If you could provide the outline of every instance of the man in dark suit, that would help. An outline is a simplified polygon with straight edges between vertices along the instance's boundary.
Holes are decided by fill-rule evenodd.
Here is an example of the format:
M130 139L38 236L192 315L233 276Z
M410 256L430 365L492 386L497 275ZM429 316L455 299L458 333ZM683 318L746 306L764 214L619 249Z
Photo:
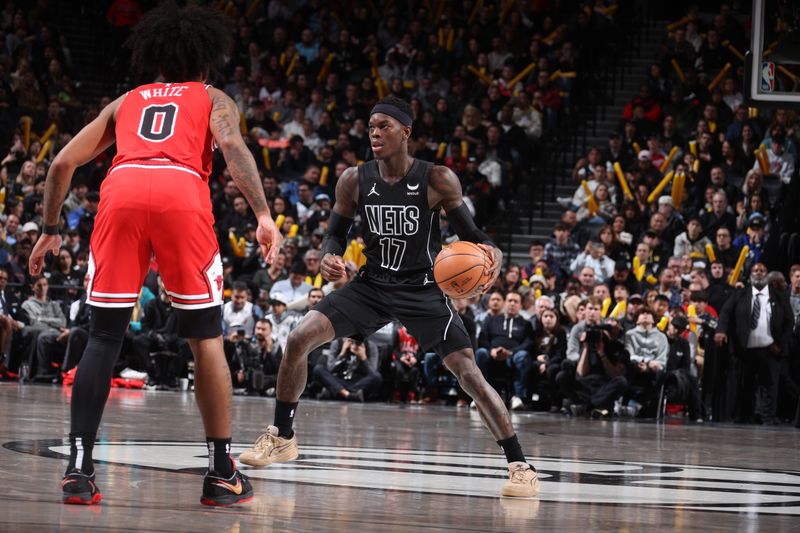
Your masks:
M749 284L737 290L722 308L715 336L716 345L723 346L731 336L734 357L729 368L727 384L727 411L733 410L735 420L748 421L752 419L756 408L762 422L766 424L775 423L781 358L787 354L793 325L793 315L787 294L767 285L767 267L762 263L755 263L751 271ZM758 402L754 405L757 396Z
M0 379L7 377L16 377L16 373L10 371L17 369L20 362L18 357L12 359L11 344L15 337L20 338L21 334L19 333L28 321L27 314L22 308L17 295L8 287L9 275L7 271L0 269Z

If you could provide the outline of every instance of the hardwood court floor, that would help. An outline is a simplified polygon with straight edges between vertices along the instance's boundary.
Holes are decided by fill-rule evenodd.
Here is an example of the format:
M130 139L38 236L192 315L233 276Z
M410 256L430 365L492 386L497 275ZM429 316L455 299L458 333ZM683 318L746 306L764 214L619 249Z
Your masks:
M0 531L111 530L162 531L342 531L379 532L432 530L463 531L798 531L800 508L800 431L794 429L574 420L543 414L514 414L514 421L528 459L539 469L542 482L539 500L508 500L497 497L505 470L501 451L485 432L475 411L443 406L409 406L303 401L296 421L302 457L296 462L248 471L257 495L252 503L229 509L208 509L199 504L202 474L207 463L202 429L191 393L113 390L94 457L101 460L97 479L104 496L102 506L82 507L61 505L59 484L68 451L62 440L69 428L68 388L0 383ZM234 452L243 451L272 419L273 399L234 398Z

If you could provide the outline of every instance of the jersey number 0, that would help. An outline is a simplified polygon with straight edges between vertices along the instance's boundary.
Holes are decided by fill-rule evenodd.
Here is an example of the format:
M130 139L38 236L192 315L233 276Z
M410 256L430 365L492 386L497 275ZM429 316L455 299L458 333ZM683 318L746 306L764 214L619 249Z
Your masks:
M173 103L153 105L144 108L141 117L138 135L146 140L153 142L160 142L164 141L172 136L174 129L175 121L178 111L178 105Z

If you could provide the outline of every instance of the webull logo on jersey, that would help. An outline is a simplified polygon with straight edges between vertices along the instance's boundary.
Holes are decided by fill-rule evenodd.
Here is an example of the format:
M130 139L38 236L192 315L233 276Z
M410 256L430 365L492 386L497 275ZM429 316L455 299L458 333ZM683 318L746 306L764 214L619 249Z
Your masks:
M416 234L419 228L419 221L420 211L418 206L388 205L364 205L370 231L376 235L385 236L410 236Z

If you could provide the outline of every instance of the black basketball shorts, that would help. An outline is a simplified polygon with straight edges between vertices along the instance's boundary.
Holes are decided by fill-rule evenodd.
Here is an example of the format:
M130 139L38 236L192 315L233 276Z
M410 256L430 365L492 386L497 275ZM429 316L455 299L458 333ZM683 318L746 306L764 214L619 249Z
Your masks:
M449 354L465 348L473 348L462 320L449 301L435 284L414 284L392 283L371 279L363 272L345 286L329 294L312 309L322 313L332 322L337 338L360 335L365 338L392 321L397 320L403 324L425 352L434 350L443 358Z

